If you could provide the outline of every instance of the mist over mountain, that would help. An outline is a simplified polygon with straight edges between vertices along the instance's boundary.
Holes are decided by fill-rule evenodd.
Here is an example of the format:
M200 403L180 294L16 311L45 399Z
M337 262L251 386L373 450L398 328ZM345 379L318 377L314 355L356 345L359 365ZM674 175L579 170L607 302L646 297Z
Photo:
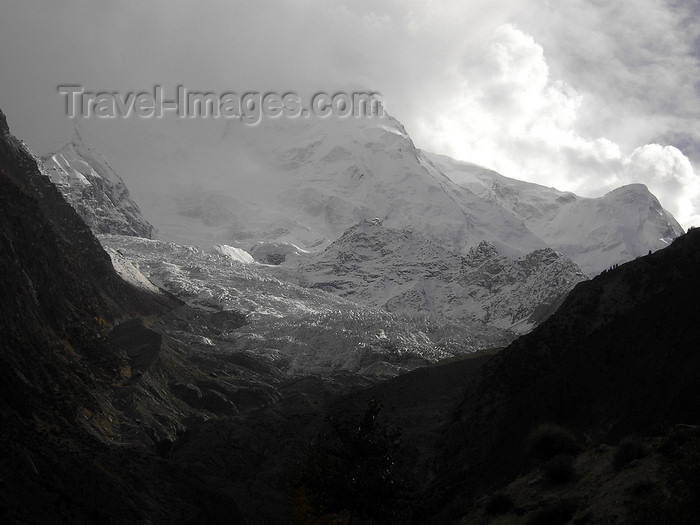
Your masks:
M206 142L195 132L196 126L188 122L171 131L173 136L154 138L148 151L130 150L125 160L125 152L114 153L111 163L139 173L148 172L148 181L133 178L133 195L141 204L148 218L166 239L185 244L220 242L247 249L257 241L278 241L291 242L307 249L326 246L356 222L379 216L388 227L409 228L457 252L465 251L486 239L507 255L519 255L546 246L511 213L457 186L441 173L424 164L421 155L400 123L390 116L357 119L268 120L250 128L238 122L211 128ZM214 129L220 129L221 136L215 136Z
M387 114L383 117L352 119L264 120L254 127L237 123L214 123L205 128L191 121L167 129L166 134L144 136L133 143L128 152L115 150L102 137L99 148L119 171L145 215L166 240L201 246L222 242L249 251L257 242L287 242L312 251L324 248L355 223L377 217L389 228L408 229L462 255L486 239L503 255L514 258L549 246L575 261L588 276L665 246L683 230L647 189L635 184L594 199L511 179L473 165L418 150L401 123Z

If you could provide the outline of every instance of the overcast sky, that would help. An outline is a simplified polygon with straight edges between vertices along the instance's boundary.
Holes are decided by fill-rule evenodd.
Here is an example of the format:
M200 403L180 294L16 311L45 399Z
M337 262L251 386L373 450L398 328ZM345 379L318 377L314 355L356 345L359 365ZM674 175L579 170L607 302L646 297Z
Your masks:
M64 101L55 89L58 84L79 84L92 91L143 91L159 85L172 92L180 84L192 90L221 91L308 92L365 89L381 92L388 112L403 122L417 147L487 166L508 175L588 196L598 196L622 184L644 182L685 227L700 223L700 1L637 0L633 2L594 0L488 0L453 2L290 1L286 2L71 0L0 0L0 103L13 132L42 154L71 136L73 123L64 116Z

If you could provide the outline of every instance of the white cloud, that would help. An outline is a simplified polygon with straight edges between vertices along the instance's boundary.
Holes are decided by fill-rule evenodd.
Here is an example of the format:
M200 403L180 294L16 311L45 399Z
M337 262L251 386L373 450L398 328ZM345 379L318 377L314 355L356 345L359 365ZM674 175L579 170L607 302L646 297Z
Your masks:
M424 115L421 125L436 136L434 141L457 157L487 165L514 177L523 177L547 184L554 184L562 179L561 169L566 169L573 160L589 168L604 164L612 158L619 157L619 149L611 142L602 138L587 139L578 135L574 129L584 98L571 86L561 79L552 80L542 47L534 39L511 24L504 24L495 29L490 39L481 46L472 49L462 57L460 86L449 104L451 111ZM575 176L565 182L576 184Z
M488 166L506 175L593 196L597 196L622 184L643 182L686 227L692 222L698 200L698 179L688 158L675 147L652 144L637 146L625 155L628 144L621 145L607 137L585 134L592 128L578 125L589 118L587 113L598 106L594 95L581 93L566 81L552 77L543 47L513 24L503 24L495 29L488 41L464 54L460 66L461 79L459 92L451 97L451 111L425 115L419 119L421 132L417 142L427 136L435 149L445 151L456 157Z

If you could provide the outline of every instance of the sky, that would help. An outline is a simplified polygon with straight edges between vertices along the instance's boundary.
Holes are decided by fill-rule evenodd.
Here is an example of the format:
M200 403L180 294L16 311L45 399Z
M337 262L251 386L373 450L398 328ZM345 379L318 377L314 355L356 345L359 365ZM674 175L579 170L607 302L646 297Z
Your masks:
M77 84L89 91L149 91L155 84L172 93L181 84L192 90L244 93L248 91L309 93L362 90L381 93L386 110L403 123L418 148L486 166L503 174L587 196L599 196L623 184L644 182L685 228L700 224L700 3L695 0L638 0L634 2L591 0L362 1L246 1L202 0L195 2L171 0L1 0L0 5L0 107L7 116L12 132L41 154L52 150L71 137L74 121L65 117L65 103L56 86ZM120 129L113 122L90 122L92 129L111 127L113 137L128 143L128 130L146 123L131 122Z

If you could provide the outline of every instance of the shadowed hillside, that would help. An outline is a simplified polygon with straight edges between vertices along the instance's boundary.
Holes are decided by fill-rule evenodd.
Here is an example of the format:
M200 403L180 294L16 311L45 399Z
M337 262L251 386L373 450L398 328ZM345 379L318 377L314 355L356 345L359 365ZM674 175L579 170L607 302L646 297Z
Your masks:
M182 304L176 299L135 289L115 274L109 258L90 231L47 178L38 171L36 160L18 140L10 135L4 115L0 112L0 309L0 484L0 520L4 523L125 523L222 522L236 519L236 508L229 498L211 489L204 489L201 482L164 463L145 449L107 445L118 424L116 411L106 391L130 375L130 361L125 352L111 345L106 335L116 320L162 313Z
M518 339L488 363L467 388L463 400L453 414L453 421L445 430L438 482L433 488L433 509L436 513L457 495L463 498L524 472L529 464L524 452L524 439L539 423L552 422L565 426L588 443L613 442L628 434L647 436L664 434L675 424L697 424L700 420L700 326L697 322L697 301L700 296L700 230L692 230L667 248L604 273L591 281L580 283L551 318L531 333Z

